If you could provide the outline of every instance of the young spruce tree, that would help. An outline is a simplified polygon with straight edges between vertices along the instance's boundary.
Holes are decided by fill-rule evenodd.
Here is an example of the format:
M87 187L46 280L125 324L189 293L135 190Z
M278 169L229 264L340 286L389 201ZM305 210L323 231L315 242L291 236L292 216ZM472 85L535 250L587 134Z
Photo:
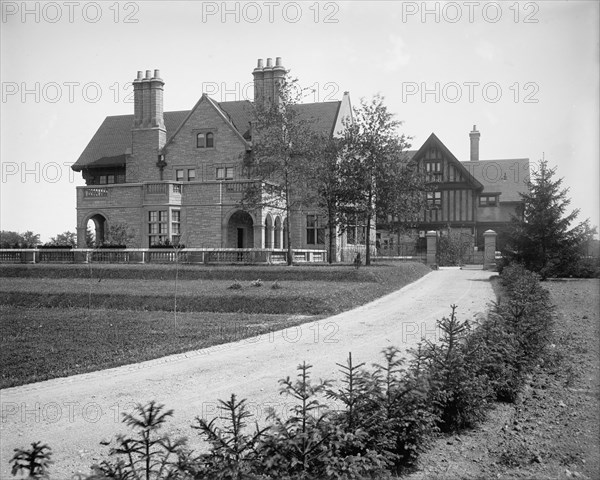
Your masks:
M579 262L581 245L595 233L596 229L591 227L588 219L571 228L580 210L575 210L568 214L566 213L571 201L568 196L569 188L562 188L563 179L555 179L556 168L549 168L547 161L542 160L531 173L531 179L526 183L530 191L521 194L522 206L518 216L513 217L508 253L509 259L523 264L527 269L539 273L543 279L552 276L568 276Z

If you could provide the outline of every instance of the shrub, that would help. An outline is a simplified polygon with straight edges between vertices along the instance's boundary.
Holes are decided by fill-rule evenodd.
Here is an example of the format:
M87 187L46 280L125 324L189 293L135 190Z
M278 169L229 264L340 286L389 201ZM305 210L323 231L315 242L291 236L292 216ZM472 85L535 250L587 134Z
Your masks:
M263 284L262 280L258 279L251 282L251 286L256 287L261 287Z
M210 452L202 455L190 462L186 470L196 479L232 479L245 478L257 468L257 444L268 428L260 429L256 426L256 432L250 436L244 433L247 418L251 416L247 408L245 399L238 401L233 393L229 401L220 400L221 416L215 418L210 421L196 417L197 426L192 424L192 428L199 430L201 435L210 443ZM216 425L218 420L224 421L226 427L220 428Z
M518 343L518 360L519 368L528 371L535 363L545 349L551 338L553 323L553 308L550 301L549 294L540 284L538 275L519 265L512 265L505 269L501 278L504 286L508 293L508 300L497 305L496 310L504 319L508 330Z
M281 289L283 288L279 282L278 280L274 280L276 281L272 284L271 289L276 290Z
M243 288L242 284L239 281L235 280L231 285L226 288L234 290L239 290Z
M439 237L437 250L438 252L437 264L444 266L449 266L462 265L464 262L464 258L473 248L471 238L465 239L462 235L451 232L449 228L447 234L447 235Z
M404 368L399 349L390 346L382 352L385 360L384 364L375 364L372 372L364 372L359 369L364 365L353 366L351 354L346 365L339 365L343 376L342 383L344 387L336 392L329 390L329 396L343 403L346 408L337 418L336 422L342 425L346 431L355 435L354 454L369 459L369 472L376 472L384 467L398 474L415 463L419 453L424 450L428 437L434 433L437 418L428 401L428 383L418 369Z
M470 350L474 352L474 360L478 367L477 371L486 376L492 390L497 401L514 402L524 383L525 378L524 373L519 364L518 345L517 340L509 328L503 316L498 313L498 304L494 304L488 316L468 338L470 345Z
M273 426L265 436L261 445L261 465L264 473L278 479L323 478L328 478L328 457L327 440L331 434L326 421L327 409L325 405L320 402L319 397L330 385L328 381L324 381L314 384L310 378L310 365L304 362L297 367L298 373L295 382L288 377L279 381L281 386L280 393L294 399L298 402L291 407L285 419L281 418L274 409L270 409L268 418L273 422Z
M28 478L36 479L47 478L50 464L54 463L51 459L52 453L51 449L47 444L41 445L41 442L36 442L31 444L31 449L24 449L14 448L15 453L10 461L12 465L11 472L13 476L21 473L22 471L26 473Z
M486 375L478 370L476 345L466 340L471 331L471 327L468 321L459 321L456 316L456 305L451 305L452 311L449 318L444 317L436 323L442 332L442 336L438 345L426 340L421 354L425 363L426 368L425 373L431 385L429 392L429 400L439 408L439 428L446 433L474 426L479 422L484 420L492 392Z
M138 404L133 414L123 413L123 422L135 431L135 436L129 436L119 435L116 440L117 446L111 449L109 453L110 457L116 457L116 461L105 460L99 465L91 467L95 474L87 480L97 478L109 478L117 480L122 480L142 478L151 479L167 478L171 479L182 478L179 474L179 457L184 454L185 439L172 440L166 435L159 435L158 431L168 418L174 414L172 410L163 411L165 406L152 401L145 405Z

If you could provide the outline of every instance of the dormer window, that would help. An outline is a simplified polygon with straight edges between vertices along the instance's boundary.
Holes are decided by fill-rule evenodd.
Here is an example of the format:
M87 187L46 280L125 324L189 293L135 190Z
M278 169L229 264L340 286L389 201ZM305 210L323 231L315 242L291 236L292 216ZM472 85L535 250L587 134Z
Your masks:
M488 206L497 206L498 202L498 197L495 195L481 195L479 198L479 205L483 207Z
M203 132L197 134L196 139L197 148L214 148L214 134L211 132Z

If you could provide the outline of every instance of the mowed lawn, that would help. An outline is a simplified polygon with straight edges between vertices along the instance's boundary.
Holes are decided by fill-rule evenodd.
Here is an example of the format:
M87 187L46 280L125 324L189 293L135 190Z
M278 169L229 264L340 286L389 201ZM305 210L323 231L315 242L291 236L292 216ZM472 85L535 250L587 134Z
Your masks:
M179 269L177 285L177 312L175 312L175 266L129 266L101 265L90 269L86 266L10 265L0 267L0 358L1 366L0 389L12 386L118 366L213 346L275 331L318 319L353 308L400 288L430 271L426 266L416 263L379 265L357 269L347 266L266 267L228 267L186 266ZM234 282L243 288L229 289ZM251 285L260 278L261 286Z

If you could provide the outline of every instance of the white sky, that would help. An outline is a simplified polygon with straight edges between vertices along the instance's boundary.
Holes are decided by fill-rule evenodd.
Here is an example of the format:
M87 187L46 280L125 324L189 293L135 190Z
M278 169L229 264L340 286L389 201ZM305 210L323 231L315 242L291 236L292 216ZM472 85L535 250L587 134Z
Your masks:
M339 99L348 90L354 104L379 92L384 95L389 109L404 123L401 131L414 137L413 148L418 148L433 131L460 160L469 160L469 132L475 123L481 134L480 159L529 158L532 163L545 156L571 190L572 206L581 209L580 220L589 217L594 225L599 224L599 3L595 1L480 2L285 2L95 2L27 2L2 0L1 47L1 158L2 164L0 230L40 232L43 241L66 230L76 231L75 186L85 183L70 169L106 116L133 113L130 84L138 70L159 68L165 84L165 110L190 110L204 90L218 101L247 98L252 95L251 74L258 58L282 56L284 64L304 87L313 85L317 91L306 101Z

